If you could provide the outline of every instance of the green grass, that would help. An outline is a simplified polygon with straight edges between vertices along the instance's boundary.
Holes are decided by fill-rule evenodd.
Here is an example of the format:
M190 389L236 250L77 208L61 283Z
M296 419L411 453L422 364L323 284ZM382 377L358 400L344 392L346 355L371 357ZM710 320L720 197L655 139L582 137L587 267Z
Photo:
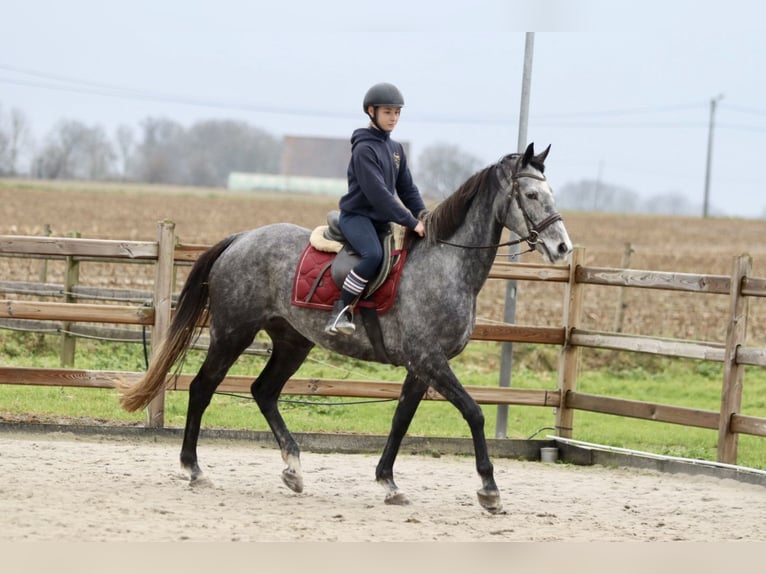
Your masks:
M584 354L577 387L580 392L717 411L720 400L722 373L721 364L673 359L635 354L593 351ZM670 455L707 460L716 460L717 431L579 411L575 412L574 439ZM93 419L107 423L143 424L144 413L126 413L119 408L116 391L105 389L0 385L0 417L39 420ZM331 432L387 435L396 401L373 401L351 398L283 396L281 409L289 427L295 432ZM296 377L403 381L404 369L347 359L316 348ZM58 337L0 331L0 365L58 368ZM86 369L140 371L146 366L142 346L77 340L76 368ZM514 348L514 369L512 386L519 388L556 389L556 348L516 344ZM269 430L257 407L250 398L218 394L206 412L203 424L206 428ZM464 385L491 386L498 385L499 344L472 342L463 354L451 363ZM458 411L442 401L423 401L408 434L419 436L468 437L468 428ZM507 435L512 438L542 437L553 433L554 413L550 407L509 406ZM742 413L766 418L766 371L752 367L746 371ZM743 435L739 440L739 465L766 469L766 445L763 438ZM171 392L167 394L165 420L168 427L184 426L187 393ZM260 356L242 356L232 369L231 374L256 376L267 359ZM483 406L487 437L495 436L497 406ZM204 356L202 352L191 351L183 372L195 373Z

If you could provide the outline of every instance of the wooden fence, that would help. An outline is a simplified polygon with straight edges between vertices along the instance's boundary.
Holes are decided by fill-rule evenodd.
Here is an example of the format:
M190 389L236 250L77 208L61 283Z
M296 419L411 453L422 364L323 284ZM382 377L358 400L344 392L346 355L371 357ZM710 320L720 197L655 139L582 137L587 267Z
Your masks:
M557 389L534 389L466 387L480 404L542 406L555 408L557 435L572 438L574 411L581 410L718 430L718 462L737 464L737 439L740 433L766 437L766 419L741 414L744 366L766 366L766 348L746 346L745 337L748 313L748 297L766 297L766 279L750 277L752 262L749 256L736 257L731 276L665 272L583 266L584 249L577 248L566 266L496 262L491 271L490 278L562 283L564 294L564 312L561 327L477 323L471 338L477 340L547 344L560 346ZM0 256L46 258L70 258L69 260L113 260L150 263L156 267L150 305L113 305L0 299L0 317L27 320L139 325L151 328L151 348L156 349L169 329L176 265L192 263L207 246L195 245L176 245L173 222L160 222L157 242L96 240L69 237L0 236ZM584 347L630 351L724 363L720 411L711 411L581 393L577 389L577 367L580 350ZM672 339L623 333L591 331L581 327L583 291L586 285L664 289L694 294L713 293L728 295L730 299L726 340L722 343ZM143 373L70 369L41 369L0 366L0 384L19 384L113 388L117 379L136 382ZM401 384L392 382L293 378L285 385L285 394L380 398L397 398ZM164 395L160 396L147 408L148 426L164 426ZM219 388L223 391L248 392L253 377L228 376ZM187 390L192 375L180 375L174 389ZM442 400L439 395L430 391L425 399Z

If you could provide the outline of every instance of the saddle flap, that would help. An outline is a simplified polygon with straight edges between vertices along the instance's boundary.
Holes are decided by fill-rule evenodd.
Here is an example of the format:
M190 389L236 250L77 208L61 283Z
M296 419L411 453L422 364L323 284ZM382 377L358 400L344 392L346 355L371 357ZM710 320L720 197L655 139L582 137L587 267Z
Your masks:
M299 307L331 311L340 294L340 289L330 276L329 269L332 262L335 258L335 254L317 250L311 244L307 244L297 264L293 284L291 299L291 304ZM392 258L393 266L388 276L379 288L373 293L358 303L358 308L371 307L379 314L384 314L391 310L396 300L399 281L407 256L407 249L405 245L401 250L397 249Z

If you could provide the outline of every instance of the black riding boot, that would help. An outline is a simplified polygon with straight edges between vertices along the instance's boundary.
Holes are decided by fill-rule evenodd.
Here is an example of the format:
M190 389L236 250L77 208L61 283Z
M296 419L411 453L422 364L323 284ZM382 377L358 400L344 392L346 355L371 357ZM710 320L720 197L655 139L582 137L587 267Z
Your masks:
M335 335L339 333L343 335L352 335L355 331L355 325L353 321L353 317L350 305L345 305L340 298L334 304L330 319L325 327L324 332L329 335Z

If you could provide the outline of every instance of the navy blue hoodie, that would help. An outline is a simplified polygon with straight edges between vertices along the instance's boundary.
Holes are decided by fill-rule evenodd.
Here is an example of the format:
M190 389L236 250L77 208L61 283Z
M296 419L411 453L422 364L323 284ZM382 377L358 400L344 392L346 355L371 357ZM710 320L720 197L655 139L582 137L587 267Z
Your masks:
M338 201L341 211L366 216L378 223L394 222L412 229L417 226L417 215L426 208L418 190L412 179L402 145L390 138L390 133L372 128L361 128L354 131L351 138L352 154L348 169L348 192ZM397 200L396 195L401 199L401 203Z

